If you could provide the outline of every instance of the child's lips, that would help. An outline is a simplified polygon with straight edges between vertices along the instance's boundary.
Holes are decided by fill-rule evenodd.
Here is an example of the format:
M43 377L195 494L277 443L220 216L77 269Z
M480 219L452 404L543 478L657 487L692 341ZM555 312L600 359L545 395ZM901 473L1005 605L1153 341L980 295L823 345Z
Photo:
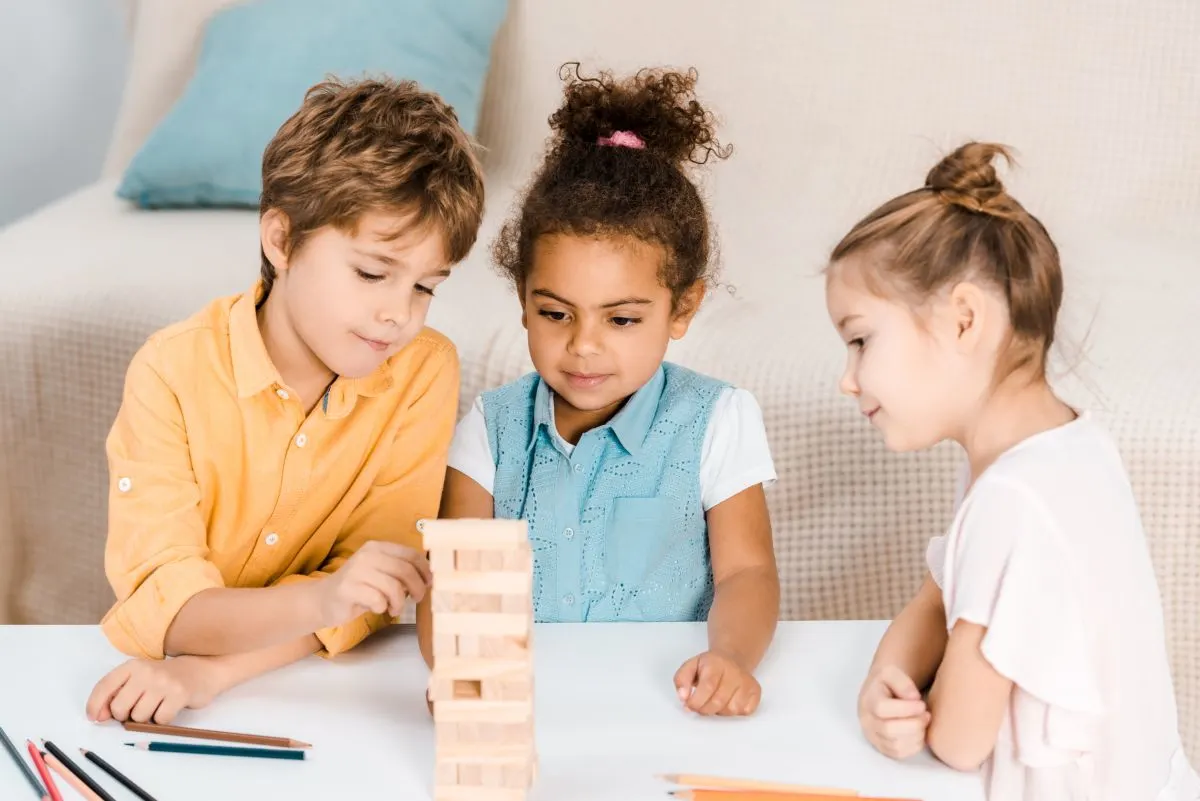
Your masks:
M607 380L610 376L607 374L592 374L568 372L563 373L572 387L578 389L592 389L599 386Z

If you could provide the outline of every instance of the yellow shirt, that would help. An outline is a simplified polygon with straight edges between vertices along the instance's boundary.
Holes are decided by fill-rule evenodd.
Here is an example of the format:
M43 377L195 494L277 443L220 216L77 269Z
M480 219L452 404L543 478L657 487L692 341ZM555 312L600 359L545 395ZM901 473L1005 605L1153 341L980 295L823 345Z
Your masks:
M456 351L448 339L428 328L372 375L359 379L337 379L307 417L294 392L284 384L270 360L257 325L254 303L258 286L245 294L219 299L189 319L159 331L136 353L128 369L122 404L107 441L110 481L106 573L118 599L101 624L112 645L131 656L163 658L166 630L187 600L204 589L227 587L258 588L331 574L369 540L389 540L421 549L416 521L437 514L458 399L459 368ZM327 656L345 651L390 622L388 617L368 614L340 626L316 632Z

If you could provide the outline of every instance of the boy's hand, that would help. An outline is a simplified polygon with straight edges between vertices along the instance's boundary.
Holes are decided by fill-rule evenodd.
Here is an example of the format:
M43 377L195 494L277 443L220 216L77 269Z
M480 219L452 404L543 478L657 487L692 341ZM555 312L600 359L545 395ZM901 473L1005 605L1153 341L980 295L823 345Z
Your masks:
M761 698L761 687L752 674L744 669L732 658L716 651L707 651L685 662L675 674L674 681L680 699L688 709L703 715L751 715L757 708Z
M932 716L918 688L909 676L896 667L886 666L869 675L859 695L858 709L860 724L867 739L880 752L894 759L902 760L921 752L926 744L926 732Z
M217 657L182 656L165 660L130 660L107 674L95 687L87 702L86 711L89 720L100 723L110 720L143 722L170 723L183 708L199 709L207 705L224 689L222 669Z
M406 595L418 602L423 598L432 578L428 562L423 554L411 548L388 542L373 541L365 544L349 558L341 568L317 584L320 616L323 628L341 625L367 612L396 617L403 612Z

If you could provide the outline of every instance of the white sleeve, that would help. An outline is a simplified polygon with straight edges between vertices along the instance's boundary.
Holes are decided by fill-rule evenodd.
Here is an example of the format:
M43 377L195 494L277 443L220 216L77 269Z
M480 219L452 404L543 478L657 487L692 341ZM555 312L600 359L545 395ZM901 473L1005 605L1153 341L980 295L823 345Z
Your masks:
M468 412L458 424L450 446L448 458L448 466L464 474L476 482L489 494L493 493L495 474L495 463L490 447L481 397L477 397Z
M723 390L714 405L703 444L699 474L702 506L706 512L723 501L756 484L771 485L777 478L760 407L752 394L744 389L730 387Z

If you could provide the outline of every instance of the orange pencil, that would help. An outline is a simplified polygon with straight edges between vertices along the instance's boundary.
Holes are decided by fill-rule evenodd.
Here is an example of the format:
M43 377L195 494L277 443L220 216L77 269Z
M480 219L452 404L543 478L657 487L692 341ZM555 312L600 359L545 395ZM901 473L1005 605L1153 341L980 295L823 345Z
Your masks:
M845 801L849 798L855 801L919 801L915 799L851 796L834 794L756 791L722 790L701 790L678 790L671 793L673 797L690 801Z
M858 796L857 791L848 789L807 786L705 775L677 774L668 774L660 777L665 781L698 789L713 790L717 789L726 790L769 792L776 793L802 793L850 798Z
M44 758L47 765L80 795L86 801L101 801L100 797L89 788L60 762L53 754L46 754Z

